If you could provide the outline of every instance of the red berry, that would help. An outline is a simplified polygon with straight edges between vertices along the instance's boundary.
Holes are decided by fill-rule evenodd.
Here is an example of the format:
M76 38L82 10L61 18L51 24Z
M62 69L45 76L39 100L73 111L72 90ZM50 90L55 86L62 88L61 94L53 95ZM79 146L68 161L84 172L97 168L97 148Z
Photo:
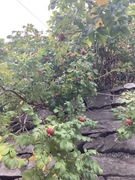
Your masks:
M87 54L87 52L84 48L83 50L82 48L81 53L83 55Z
M64 34L60 34L58 37L58 41L61 41L59 42L64 41L65 37Z
M35 52L31 52L31 55L35 55L37 53Z
M82 123L83 121L84 123L85 119L84 117L80 117L79 119Z
M48 136L49 135L53 135L54 133L54 129L52 128L48 128L47 131Z
M47 61L48 60L50 59L47 57L42 58Z
M133 124L133 120L129 119L127 119L125 123L127 127L128 126Z

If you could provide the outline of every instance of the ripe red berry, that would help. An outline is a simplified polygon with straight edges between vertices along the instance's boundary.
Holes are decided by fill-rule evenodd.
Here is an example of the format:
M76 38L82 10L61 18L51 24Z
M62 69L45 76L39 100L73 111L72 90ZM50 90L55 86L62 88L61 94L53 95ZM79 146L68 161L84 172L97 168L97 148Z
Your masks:
M42 58L47 61L48 60L50 59L47 57Z
M48 136L49 135L53 135L54 133L54 129L52 128L48 128L47 131Z
M58 37L58 40L59 42L64 41L65 37L64 34L60 34Z
M82 123L83 122L86 120L84 117L80 117L79 119Z
M132 125L133 124L133 120L129 119L126 119L126 123L125 121L126 126Z
M83 55L87 54L87 52L84 48L83 50L82 48L81 53Z
M37 53L35 52L31 52L31 55L35 55Z

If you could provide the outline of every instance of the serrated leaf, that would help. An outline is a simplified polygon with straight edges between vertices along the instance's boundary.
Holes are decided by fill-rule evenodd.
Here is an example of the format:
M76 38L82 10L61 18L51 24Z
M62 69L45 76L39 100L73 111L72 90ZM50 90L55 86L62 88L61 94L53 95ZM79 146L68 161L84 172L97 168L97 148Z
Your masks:
M9 152L9 148L7 148L3 146L3 148L1 147L0 151L2 156L6 156ZM1 152L1 150L2 150L2 151Z
M99 34L96 34L96 38L97 42L101 43L101 44L105 43L106 39L106 37Z
M129 37L130 35L130 30L129 32L128 28L121 28L122 35L126 36L124 37Z
M21 159L17 158L18 162L18 169L21 169L25 166L27 166L28 162L26 159Z
M88 45L88 47L91 47L92 46L92 42L91 41L87 39L88 40L82 41Z
M34 171L35 170L31 169L29 170L28 170L22 173L22 180L31 180L33 176L34 172Z
M111 36L117 36L115 35L119 34L120 30L120 26L119 25L115 25L111 28L110 33Z
M24 111L28 111L29 109L30 108L26 105L24 105L20 108Z
M97 30L98 33L102 35L107 35L108 33L107 28L103 27L99 27Z

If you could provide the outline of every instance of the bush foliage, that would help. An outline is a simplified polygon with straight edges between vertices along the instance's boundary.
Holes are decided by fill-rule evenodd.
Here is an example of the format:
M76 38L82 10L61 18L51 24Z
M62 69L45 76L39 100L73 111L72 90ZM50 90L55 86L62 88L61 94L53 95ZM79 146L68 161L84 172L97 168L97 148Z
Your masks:
M91 129L96 128L96 122L85 116L86 107L84 102L89 98L96 94L97 89L103 89L114 86L122 81L125 82L127 77L132 79L134 71L134 42L133 38L134 34L133 17L130 15L131 9L128 9L129 2L125 0L111 0L113 1L103 0L91 1L65 0L57 1L51 0L49 7L52 11L52 16L49 22L50 27L47 35L44 35L36 29L30 24L23 26L23 31L14 31L8 36L9 42L0 41L0 122L2 125L0 129L0 159L9 169L16 168L22 169L22 167L27 166L30 161L33 161L33 167L22 174L23 179L43 179L80 180L80 178L87 180L94 180L102 171L98 164L93 160L91 156L96 154L96 150L85 150L82 154L78 149L77 142L84 141L90 141L91 139L82 135L80 129L86 125ZM32 155L27 159L20 157L16 148L17 145L24 146L33 145L34 149ZM41 117L39 112L41 109L44 113L49 112L45 117Z

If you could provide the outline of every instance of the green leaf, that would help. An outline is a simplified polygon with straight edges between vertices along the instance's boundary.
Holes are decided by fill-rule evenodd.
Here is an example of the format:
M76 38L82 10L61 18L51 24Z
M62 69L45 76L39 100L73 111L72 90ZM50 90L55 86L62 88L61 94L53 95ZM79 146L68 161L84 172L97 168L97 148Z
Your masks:
M98 34L96 34L96 38L97 42L101 43L101 44L105 43L106 39L106 37L102 35Z
M13 169L17 167L18 163L19 162L15 159L11 159L10 156L7 156L3 158L3 161L5 165L8 169Z
M97 151L93 149L89 150L88 151L89 155L96 155L97 153Z
M20 108L24 111L29 111L30 110L28 106L26 105L24 105Z
M95 32L91 32L93 33L89 34L89 36L88 36L90 41L93 42L95 41Z
M126 28L121 28L121 32L123 36L128 38L130 35L130 30L129 32L128 28L124 27Z
M99 27L97 30L98 33L102 35L107 35L108 33L107 28L105 27Z
M116 130L120 133L124 133L125 131L126 130L122 127Z
M17 158L18 162L18 168L21 169L25 166L27 166L28 162L26 159L21 159Z
M1 152L0 152L2 156L4 156L8 154L10 150L9 148L4 147Z
M34 169L29 169L31 170L28 170L22 173L22 180L31 180L33 176L34 172Z
M115 25L111 28L110 32L110 36L115 36L119 34L120 30L120 26L119 25Z
M64 161L62 160L58 162L56 162L55 167L55 169L59 169L63 174L65 170L66 172L66 165Z
M31 138L29 134L21 134L21 135L17 137L17 142L18 144L23 146L27 146L31 144Z
M97 163L98 162L93 161L92 165L93 169L96 174L102 174L103 172L103 171Z
M80 23L82 22L78 19L75 19L74 21L74 25L77 25L80 29L84 29L84 27L83 23Z
M118 19L118 20L121 24L123 21L128 21L128 15L124 14L120 15L120 17Z

